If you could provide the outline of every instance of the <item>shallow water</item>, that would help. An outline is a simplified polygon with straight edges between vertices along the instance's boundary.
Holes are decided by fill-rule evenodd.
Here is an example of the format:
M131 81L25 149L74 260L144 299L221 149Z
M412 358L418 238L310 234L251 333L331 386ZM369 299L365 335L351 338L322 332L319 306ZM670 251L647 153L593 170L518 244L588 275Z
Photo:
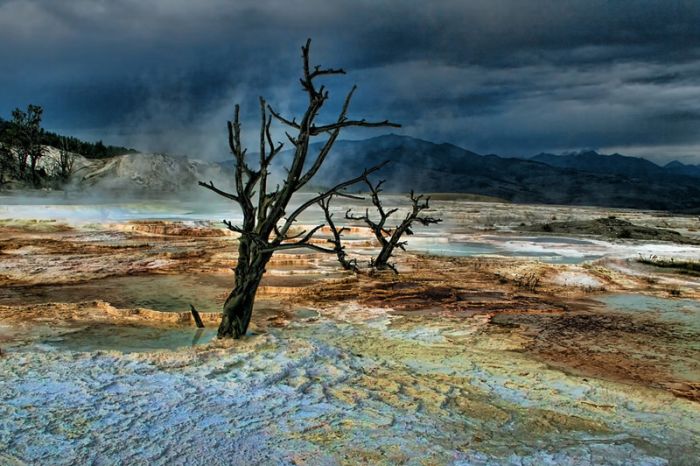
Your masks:
M76 196L64 197L57 194L44 196L0 196L0 218L27 219L52 219L76 223L100 221L121 221L147 219L195 220L228 218L235 217L237 211L232 204L213 199L208 203L197 200L176 200L172 199L150 200L117 200L106 198L98 198L87 204L85 198Z
M26 287L1 287L0 292L0 304L10 305L15 304L36 304L48 302L73 303L96 300L106 301L118 308L145 308L159 311L176 312L189 312L191 303L200 311L214 312L220 309L233 283L233 277L225 275L200 274L180 275L136 275L113 277L74 284L60 285L45 285Z
M697 331L700 331L700 302L690 299L668 298L662 298L638 294L610 294L597 299L609 308L614 311L648 315L662 321L670 323L681 324Z
M161 350L175 350L207 343L216 337L216 328L195 329L191 328L155 327L106 324L98 324L54 337L42 339L37 344L58 350L83 352L100 351L118 351L123 353L142 352L149 352Z
M0 219L49 219L63 221L72 224L81 224L93 222L106 222L140 220L207 220L218 222L225 218L238 224L242 219L242 214L236 204L224 200L214 195L210 196L205 194L204 198L185 199L181 200L173 199L116 200L107 198L95 199L94 202L86 203L84 198L74 196L65 198L58 194L32 197L14 196L0 196ZM323 215L322 211L314 206L300 217L301 221L307 220L322 223ZM310 193L300 193L289 206L290 210L314 195ZM337 207L340 216L344 216L345 210L357 201L351 201Z
M444 256L451 256L460 257L467 256L490 255L498 253L498 249L491 245L485 243L471 242L459 242L437 241L432 241L428 239L410 239L407 248L412 251L423 252L429 254Z
M531 258L545 262L565 264L577 264L600 258L603 255L591 254L585 254L578 250L567 251L557 247L555 252L549 252L546 247L539 247L535 250L528 250L524 248L517 250L510 250L495 242L442 241L425 238L410 239L407 248L412 251L441 256L458 257L484 256L495 255L509 257L520 257ZM519 239L511 237L499 238L495 236L490 239L497 238L501 243L506 239L510 241L528 241L536 243L552 244L553 248L557 245L552 238L525 238ZM590 243L574 239L568 239L564 238L562 242L557 239L558 244L585 245Z
M654 243L614 243L597 240L546 235L539 236L514 234L512 228L506 223L496 228L505 234L472 235L463 232L482 226L489 211L505 211L514 216L513 206L506 204L486 204L463 201L436 201L433 207L444 219L444 223L427 227L416 225L415 235L409 238L408 251L455 257L492 255L531 258L551 263L577 264L598 259L604 256L636 257L640 254L695 259L700 258L700 247L694 246ZM124 222L134 220L162 220L196 222L204 221L208 225L221 226L220 221L224 218L238 224L242 216L235 206L216 197L207 196L190 200L149 200L117 201L102 199L90 204L81 204L83 198L64 198L59 193L31 198L0 196L0 219L51 219L78 225L86 225L102 222ZM336 218L342 219L348 207L364 211L366 201L344 200L333 207ZM325 222L321 210L314 207L300 216L300 223L317 224ZM386 206L405 206L406 200L404 195L386 194ZM520 206L514 211L556 211L559 207L547 206ZM371 235L346 234L346 240L371 240ZM295 201L298 205L312 194L302 192ZM583 208L574 208L577 214L585 216L594 215ZM360 222L347 222L354 225L365 226Z
M604 256L600 255L568 255L562 254L532 251L533 252L507 252L502 255L510 257L532 258L544 262L556 264L580 264L586 262L595 260Z
M536 243L549 243L560 244L583 245L591 245L596 244L588 240L579 239L575 238L571 238L556 236L548 236L544 237L533 237L513 238L512 241L528 241Z

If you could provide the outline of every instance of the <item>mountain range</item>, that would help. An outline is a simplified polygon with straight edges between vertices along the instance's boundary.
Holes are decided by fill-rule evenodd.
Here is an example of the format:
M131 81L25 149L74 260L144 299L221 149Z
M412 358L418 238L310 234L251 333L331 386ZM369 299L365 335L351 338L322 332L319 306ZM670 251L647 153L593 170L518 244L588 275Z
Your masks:
M615 174L632 178L649 178L686 176L695 177L700 177L700 165L687 165L677 161L673 161L663 166L658 165L646 159L635 157L626 156L616 153L610 155L600 154L594 151L580 151L582 152L560 155L541 153L529 159L555 167L597 173Z
M438 144L412 137L389 134L364 140L350 141L337 141L326 162L314 179L312 189L317 191L362 173L363 169L390 160L376 178L387 179L384 189L389 192L404 192L412 189L424 193L468 193L492 197L515 203L535 203L602 206L683 211L700 211L700 166L686 165L674 161L662 167L644 159L617 154L605 155L590 151L567 155L539 154L529 159L501 157L497 155L481 155L451 144ZM199 192L197 180L227 183L232 179L233 161L209 162L160 154L130 154L99 160L83 160L71 184L78 189L100 189L116 193L135 193L141 196L188 190ZM284 165L292 158L292 150L280 152L272 174L280 180ZM315 144L310 147L309 164L321 144Z
M687 210L700 209L700 167L683 165L677 162L661 167L645 159L615 155L608 156L591 152L562 156L541 154L529 159L501 157L497 155L481 155L451 144L439 144L405 136L385 135L365 140L337 142L328 161L318 173L315 182L323 186L330 186L385 160L391 161L378 176L386 180L385 191L451 192L479 194L518 203L536 203L603 206L671 210ZM291 151L281 155L282 162L291 155ZM311 148L318 151L318 145Z

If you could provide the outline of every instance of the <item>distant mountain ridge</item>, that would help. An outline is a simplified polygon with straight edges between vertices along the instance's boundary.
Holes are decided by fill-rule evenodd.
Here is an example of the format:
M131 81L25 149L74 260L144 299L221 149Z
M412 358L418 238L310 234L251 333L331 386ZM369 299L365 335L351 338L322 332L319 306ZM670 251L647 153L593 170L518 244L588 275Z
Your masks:
M595 151L583 151L578 153L559 155L542 153L530 158L531 160L547 164L554 167L570 169L595 173L614 174L635 178L690 176L691 177L700 177L700 166L683 164L677 161L670 162L664 166L660 166L644 158L627 156L616 153L609 155L599 153Z
M675 160L670 162L663 167L667 172L682 175L696 177L700 178L700 165L696 165L684 164Z
M530 159L501 157L496 155L480 155L452 144L438 144L410 137L390 134L360 141L343 140L337 141L326 162L306 189L316 191L332 186L386 160L390 161L376 177L388 180L384 187L387 192L405 192L411 189L425 193L447 192L477 194L516 203L532 203L601 206L700 212L700 183L696 173L700 172L700 167L673 162L663 167L643 159L615 154L609 156L590 151L564 156L540 154ZM163 154L131 153L99 160L80 158L70 184L76 189L104 191L119 196L130 194L146 197L181 192L206 193L196 185L199 180L212 180L224 189L231 189L233 161L209 162ZM288 149L278 155L269 187L281 181L293 153ZM312 144L306 164L311 164L320 148L320 144ZM360 190L367 188L360 184L351 189ZM250 154L251 160L255 160L255 154Z
M697 178L684 174L677 174L678 166L666 169L646 160L618 155L610 157L591 152L569 160L564 156L541 157L533 159L507 158L494 155L481 155L448 143L438 144L415 138L390 134L360 141L338 141L315 180L316 185L329 186L385 160L391 161L378 176L387 179L385 187L387 191L453 192L485 195L519 203L537 203L604 206L670 210L700 209L700 185ZM289 151L279 156L282 163L292 155ZM318 150L319 145L314 145L311 150Z

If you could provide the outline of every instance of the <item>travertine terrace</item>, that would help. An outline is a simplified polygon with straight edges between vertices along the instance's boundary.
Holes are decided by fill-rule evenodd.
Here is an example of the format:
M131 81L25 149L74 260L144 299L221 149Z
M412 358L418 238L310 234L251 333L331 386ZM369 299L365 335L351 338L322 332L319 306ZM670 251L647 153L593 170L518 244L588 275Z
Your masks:
M476 203L446 197L433 203L446 220L441 229L420 230L409 242L408 252L396 257L400 275L342 273L332 257L304 251L275 255L261 289L250 335L241 341L218 341L213 337L219 308L230 287L237 237L219 226L214 215L153 211L100 218L73 218L70 207L53 207L43 219L37 207L6 206L0 226L0 463L86 463L107 458L110 462L208 464L207 451L235 452L242 464L692 464L700 453L700 326L700 278L638 263L641 254L700 260L700 248L693 245L523 233L519 225L558 219L586 220L614 215L640 225L671 228L695 239L698 218L637 211ZM368 260L375 245L359 225L347 234L348 251L362 262ZM202 311L207 328L197 333L188 312L190 302Z

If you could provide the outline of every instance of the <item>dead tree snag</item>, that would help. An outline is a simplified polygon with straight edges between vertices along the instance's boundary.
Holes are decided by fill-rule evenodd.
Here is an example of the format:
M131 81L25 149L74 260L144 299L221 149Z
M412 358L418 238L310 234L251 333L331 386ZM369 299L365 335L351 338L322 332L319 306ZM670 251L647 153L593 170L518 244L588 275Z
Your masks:
M229 229L240 234L238 249L238 259L235 271L235 286L224 303L222 319L217 336L239 338L246 334L251 318L256 294L270 258L277 251L304 247L327 253L337 253L334 249L327 248L311 243L311 237L324 225L319 225L298 234L290 234L290 229L303 211L361 181L381 167L376 166L311 198L290 213L286 210L294 194L303 189L323 165L342 129L349 127L371 127L400 126L388 121L370 122L363 119L351 119L346 115L356 86L349 91L335 122L319 124L315 121L330 95L324 86L317 87L316 78L346 73L341 69L326 69L309 64L310 39L302 48L303 74L300 80L302 88L308 97L308 106L300 119L283 117L260 97L260 148L256 167L251 166L241 143L241 129L238 104L235 108L233 121L228 123L228 137L229 147L235 161L235 192L227 192L214 186L212 182L198 184L238 204L243 212L243 224L237 225L224 221ZM283 148L283 142L274 143L271 131L272 119L288 127L287 137L293 149L293 156L282 185L270 191L267 184L271 163ZM309 157L310 141L319 135L326 138L318 152Z
M375 236L381 247L379 254L371 260L370 266L378 270L391 269L394 273L398 273L396 267L388 261L397 247L405 251L406 241L401 241L402 235L413 235L411 228L414 222L427 226L441 222L440 218L419 215L423 211L429 208L430 197L416 196L412 190L409 195L411 202L411 209L400 224L393 229L389 229L385 226L389 218L399 210L398 207L385 211L379 195L382 191L381 187L385 180L381 180L375 185L370 181L368 176L364 180L369 189L371 200L379 215L379 219L375 222L370 217L368 208L363 215L354 215L350 209L346 212L346 219L363 221L368 226Z

